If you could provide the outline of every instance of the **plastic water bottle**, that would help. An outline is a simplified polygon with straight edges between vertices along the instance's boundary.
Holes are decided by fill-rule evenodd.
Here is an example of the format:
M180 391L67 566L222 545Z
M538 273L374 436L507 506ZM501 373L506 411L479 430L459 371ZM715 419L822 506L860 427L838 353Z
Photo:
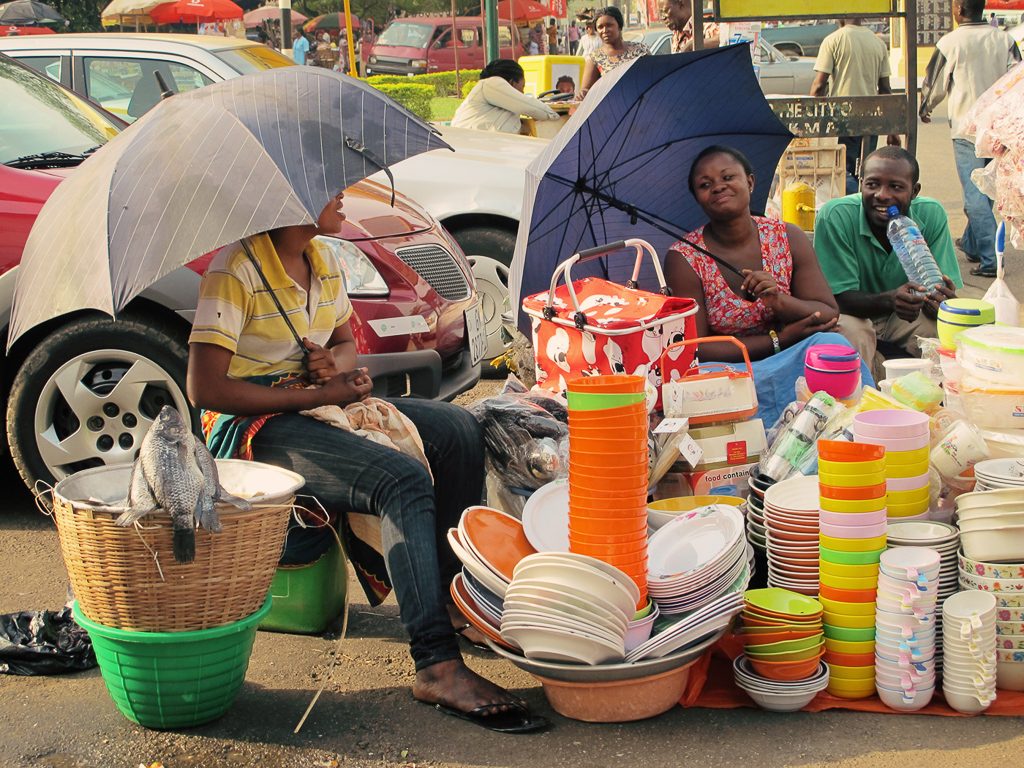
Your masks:
M917 224L910 218L901 214L895 205L888 208L889 222L887 228L887 236L907 276L909 282L921 285L929 290L944 283L942 274Z

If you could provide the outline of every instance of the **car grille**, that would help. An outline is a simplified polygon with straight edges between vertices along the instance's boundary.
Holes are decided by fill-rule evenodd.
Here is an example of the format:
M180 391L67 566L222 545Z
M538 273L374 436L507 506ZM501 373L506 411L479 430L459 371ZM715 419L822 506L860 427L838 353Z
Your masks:
M462 271L451 253L438 245L425 245L397 249L399 258L418 273L439 295L447 300L452 301L468 298L470 294L470 287Z

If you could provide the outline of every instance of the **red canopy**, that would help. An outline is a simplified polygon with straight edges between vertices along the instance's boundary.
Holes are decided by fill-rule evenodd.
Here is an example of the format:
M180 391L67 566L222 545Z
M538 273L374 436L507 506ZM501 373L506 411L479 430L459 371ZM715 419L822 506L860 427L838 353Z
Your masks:
M551 9L533 0L501 0L498 4L498 18L515 21L530 20L530 21L559 15Z
M230 0L177 0L173 2L163 3L152 8L148 13L155 24L167 24L178 23L189 24L242 18L244 13L242 8Z
M22 26L0 25L0 37L9 36L37 35L42 34L56 34L53 29L43 26Z
M985 12L989 13L993 11L1012 10L1024 10L1024 0L986 0Z

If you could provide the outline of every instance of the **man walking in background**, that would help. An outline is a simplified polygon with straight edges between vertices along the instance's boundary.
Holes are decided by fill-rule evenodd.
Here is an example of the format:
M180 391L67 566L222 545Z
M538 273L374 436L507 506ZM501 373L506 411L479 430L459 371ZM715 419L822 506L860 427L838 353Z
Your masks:
M671 53L677 53L693 50L693 31L692 8L691 0L660 0L659 8L661 19L673 34L671 48ZM719 47L719 25L706 20L703 26L704 48Z
M596 34L596 26L594 21L586 21L585 32L580 41L577 55L585 57L588 53L592 53L602 46L601 38Z
M580 30L576 23L576 20L572 20L567 32L567 38L570 55L576 55L580 37Z
M990 160L977 157L974 142L960 133L962 120L980 96L1021 57L1013 38L1006 32L988 25L984 19L985 0L953 0L954 17L959 26L939 39L929 64L922 89L919 115L923 123L929 122L932 111L948 96L948 112L957 171L962 188L967 225L961 238L957 239L956 244L970 262L977 263L970 274L981 277L996 277L995 243L996 224L992 209L992 201L978 189L971 179L972 171L985 166Z
M840 28L823 39L814 67L816 75L809 94L817 97L830 96L871 96L891 93L889 57L885 44L870 30L862 26L860 19L840 20ZM846 147L846 193L854 193L859 189L861 153L867 154L874 150L877 136L839 137L840 142ZM889 135L887 144L899 146L899 136Z
M301 27L296 26L294 33L294 40L292 48L293 58L296 64L301 65L305 65L310 51L310 44Z

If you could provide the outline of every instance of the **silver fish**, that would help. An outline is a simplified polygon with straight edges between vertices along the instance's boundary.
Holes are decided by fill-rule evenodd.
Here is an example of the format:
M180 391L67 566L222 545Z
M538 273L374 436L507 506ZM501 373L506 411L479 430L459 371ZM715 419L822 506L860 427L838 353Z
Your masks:
M246 510L251 508L249 502L226 493L220 486L216 465L205 444L189 431L177 410L164 405L141 444L139 456L132 470L126 511L116 521L118 525L127 526L160 508L172 515L173 549L175 560L180 563L191 562L195 556L195 527L197 523L209 531L220 532L221 526L214 503L220 501L232 504Z

